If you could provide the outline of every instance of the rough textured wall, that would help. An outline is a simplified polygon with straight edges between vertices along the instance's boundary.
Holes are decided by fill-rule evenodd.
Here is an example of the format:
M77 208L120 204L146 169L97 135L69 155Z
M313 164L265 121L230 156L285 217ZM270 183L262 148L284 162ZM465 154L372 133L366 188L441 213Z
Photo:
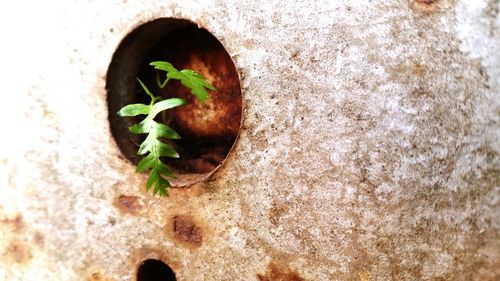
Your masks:
M253 1L66 1L51 9L38 1L2 4L2 68L4 91L0 97L3 136L0 151L0 280L135 280L136 266L147 257L160 258L171 266L180 280L500 280L500 37L499 2L495 0L323 1L296 3L289 1ZM208 29L222 42L234 60L241 77L244 113L242 130L233 153L210 181L188 188L172 190L169 198L155 198L142 190L147 176L135 174L133 165L124 160L110 134L107 116L105 76L112 55L122 38L141 23L160 17L187 18ZM172 224L183 226L172 232Z

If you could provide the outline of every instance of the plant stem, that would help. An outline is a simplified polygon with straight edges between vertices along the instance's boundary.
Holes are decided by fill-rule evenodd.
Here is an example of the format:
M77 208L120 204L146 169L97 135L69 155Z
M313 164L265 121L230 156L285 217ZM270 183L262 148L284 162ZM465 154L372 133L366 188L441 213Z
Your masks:
M170 79L170 78L167 77L165 81L162 83L160 79L160 75L158 71L157 73L156 77L156 81L160 89L163 89L167 84Z

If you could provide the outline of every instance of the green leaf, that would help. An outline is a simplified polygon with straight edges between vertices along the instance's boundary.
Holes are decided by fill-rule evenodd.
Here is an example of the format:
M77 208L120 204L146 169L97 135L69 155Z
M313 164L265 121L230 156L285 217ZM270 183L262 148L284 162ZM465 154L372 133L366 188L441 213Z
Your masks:
M157 150L158 155L161 157L179 158L180 157L179 155L171 145L158 141L157 141L156 145L158 150Z
M162 111L176 107L182 105L183 105L187 102L183 99L179 98L168 98L170 99L163 100L159 102L155 103L151 110L150 114L152 119L159 113Z
M117 113L119 116L124 117L128 117L140 115L146 115L148 114L150 110L150 106L143 104L130 104L121 108Z
M197 81L195 82L199 84L200 84L209 89L213 91L216 91L216 88L211 84L199 73L193 70L187 69L183 69L185 70L181 70L181 74L182 73L191 80Z
M154 66L155 69L162 70L166 72L174 72L178 71L171 63L164 61L157 61L149 63L151 64L149 65Z
M146 191L150 191L149 190L153 184L157 181L157 179L159 176L157 172L153 169L150 174L146 183Z
M170 185L167 185L167 186L159 189L160 196L167 197L169 196L168 191L168 189L166 187L170 187Z
M203 103L208 97L208 92L205 88L216 91L216 88L205 80L203 76L197 72L191 70L183 69L185 70L174 72L170 72L167 74L167 78L180 80L183 85L190 89L192 94L196 96Z
M161 185L160 180L161 176L157 176L159 177L156 180L156 184L154 186L153 195L155 195L159 192L159 188L160 190L162 183Z
M140 146L138 151L137 153L138 155L142 155L148 152L152 152L156 150L152 149L155 144L156 140L156 135L154 134L149 134ZM157 156L156 153L155 156Z
M168 196L168 194L167 187L171 186L169 182L162 177L157 171L156 169L153 169L147 181L146 186L146 190L149 191L154 185L153 194L153 195L160 194L160 196Z
M181 138L179 134L171 128L168 126L164 124L155 122L156 126L155 124L154 129L156 130L156 134L158 137L162 137L170 139L179 139Z
M185 100L178 98L172 98L160 101L162 97L155 97L141 80L137 79L142 88L151 99L151 105L141 104L133 104L123 107L117 114L124 117L142 115L148 115L141 122L129 127L130 132L136 134L148 134L140 146L137 153L140 155L148 154L137 164L136 172L143 172L147 170L151 170L146 185L146 190L153 189L153 195L168 196L168 190L167 188L171 186L167 178L175 177L170 168L161 161L161 157L180 158L178 153L171 144L162 142L161 139L181 139L180 135L167 125L154 121L156 115L163 111L185 104ZM162 61L158 61L150 63L156 70L166 71L166 80L162 83L158 80L160 87L165 86L170 79L180 80L183 85L190 89L192 94L196 96L201 102L208 98L208 90L216 91L215 87L205 80L201 74L195 71L187 69L179 71L172 64Z
M166 188L171 186L169 182L164 179L163 177L159 176L158 176L155 187L153 193L155 196L158 192L160 195L161 196L168 196L168 192Z
M154 154L150 153L139 162L136 169L136 172L139 173L143 172L149 169L154 168L155 164L156 158Z
M146 119L139 123L129 127L129 131L135 134L140 134L149 133L150 131L151 126L149 123L153 120L147 119Z
M173 173L172 172L168 166L167 166L160 161L162 160L159 160L156 166L156 169L159 174L168 177L174 177Z
M208 97L208 93L207 89L214 91L217 89L211 84L199 73L193 70L185 69L180 71L176 69L173 65L167 62L163 61L156 61L149 64L156 69L161 70L167 72L167 79L173 79L180 80L183 85L190 89L192 94L196 96L200 101L204 102Z
M146 186L146 190L148 191L150 190L152 186L154 186L153 193L154 196L158 193L162 196L168 196L168 192L167 188L171 186L169 182L161 176L164 175L169 177L172 176L171 170L160 161L158 163L159 165L154 169L152 171L147 181Z
M156 136L171 139L180 139L181 137L177 132L167 125L148 119L146 119L139 123L129 127L130 131L135 134L141 134L150 133L152 129Z

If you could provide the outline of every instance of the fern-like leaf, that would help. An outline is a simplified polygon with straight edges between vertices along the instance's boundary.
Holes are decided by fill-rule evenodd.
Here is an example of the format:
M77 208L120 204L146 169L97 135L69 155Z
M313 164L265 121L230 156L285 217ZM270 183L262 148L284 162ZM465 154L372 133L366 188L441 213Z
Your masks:
M161 157L179 158L179 155L171 145L161 141L160 138L173 139L180 139L180 135L167 125L156 122L154 119L160 112L185 104L185 100L178 98L173 98L155 102L159 99L153 95L141 80L138 80L141 86L147 94L151 97L151 101L150 105L140 104L133 104L123 107L117 114L121 116L128 116L147 115L141 122L129 127L130 131L135 134L148 134L146 138L142 143L137 153L140 155L147 155L138 163L136 172L143 172L147 170L151 170L146 186L146 190L150 190L153 186L153 195L168 196L168 192L167 188L171 186L168 180L164 179L173 176L171 170L161 161Z
M183 85L190 89L192 94L196 96L203 103L208 97L208 90L216 91L216 89L213 85L206 81L204 77L199 73L193 70L185 69L180 71L176 69L173 65L167 62L161 61L156 61L149 64L155 68L155 69L165 71L167 81L171 79L180 80ZM164 83L159 83L160 87L164 87Z
M168 196L168 189L171 185L167 179L173 177L172 170L161 161L161 157L179 158L180 157L176 150L169 144L161 141L161 138L174 140L181 138L180 135L167 125L154 121L155 117L161 112L179 106L184 105L186 101L179 98L171 98L163 100L159 97L154 96L153 94L140 79L137 79L144 92L151 98L150 104L132 104L124 106L117 114L123 117L129 117L141 115L147 115L142 121L129 127L130 132L134 134L147 134L146 138L141 144L138 150L137 154L145 156L138 164L136 170L138 173L150 170L150 174L146 183L146 191L153 190L153 195ZM161 70L166 72L166 79L164 82L158 81L159 88L164 88L170 79L180 80L183 85L191 89L191 93L197 97L202 102L208 98L208 90L216 91L215 87L206 81L202 75L192 70L186 69L179 71L171 64L163 61L157 61L150 64L157 70Z

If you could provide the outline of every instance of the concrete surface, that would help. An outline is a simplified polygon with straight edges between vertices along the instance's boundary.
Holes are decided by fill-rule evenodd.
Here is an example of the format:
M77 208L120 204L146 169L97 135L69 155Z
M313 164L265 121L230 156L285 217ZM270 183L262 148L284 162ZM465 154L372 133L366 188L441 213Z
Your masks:
M147 257L159 258L171 266L179 280L500 280L500 37L499 0L374 1L224 1L111 1L15 1L0 3L2 47L0 56L3 92L0 96L2 131L0 154L0 280L135 280L136 267ZM187 18L208 29L221 41L233 59L240 74L243 94L243 124L236 147L221 169L207 183L172 190L170 198L155 198L142 189L147 175L135 174L133 165L123 159L110 133L107 115L105 76L112 54L124 36L140 24L159 17ZM197 237L171 231L173 222L190 225Z

